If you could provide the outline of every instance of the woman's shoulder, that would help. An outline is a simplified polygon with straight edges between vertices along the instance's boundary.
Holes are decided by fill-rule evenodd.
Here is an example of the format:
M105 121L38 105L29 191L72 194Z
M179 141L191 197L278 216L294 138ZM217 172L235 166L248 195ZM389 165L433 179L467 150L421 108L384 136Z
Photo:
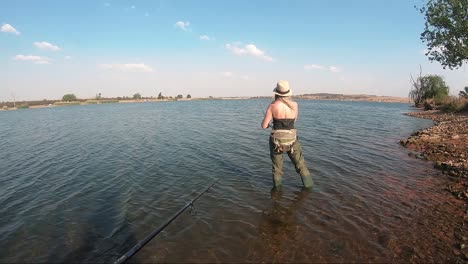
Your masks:
M271 106L275 106L280 104L278 100L274 100L276 101L272 101L270 105Z

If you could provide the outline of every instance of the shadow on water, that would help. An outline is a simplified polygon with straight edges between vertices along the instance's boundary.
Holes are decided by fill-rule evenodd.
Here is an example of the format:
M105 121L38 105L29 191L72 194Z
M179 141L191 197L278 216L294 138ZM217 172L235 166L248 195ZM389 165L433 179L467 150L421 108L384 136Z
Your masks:
M80 216L80 223L75 225L71 224L72 220L65 224L64 229L64 244L50 252L46 263L58 262L63 263L112 263L125 253L138 242L135 233L134 228L131 224L129 213L123 208L116 207L119 203L115 197L107 200L105 204L96 209L85 217Z
M274 188L271 191L271 207L263 211L260 220L257 230L258 238L257 244L250 248L247 258L249 261L260 262L274 262L279 263L283 262L294 261L296 254L295 245L302 244L297 240L301 237L299 233L301 224L298 215L298 211L300 211L304 203L310 195L311 191L310 189L303 188L299 191L295 192L292 199L287 197L283 194L283 190ZM260 246L264 250L258 250Z

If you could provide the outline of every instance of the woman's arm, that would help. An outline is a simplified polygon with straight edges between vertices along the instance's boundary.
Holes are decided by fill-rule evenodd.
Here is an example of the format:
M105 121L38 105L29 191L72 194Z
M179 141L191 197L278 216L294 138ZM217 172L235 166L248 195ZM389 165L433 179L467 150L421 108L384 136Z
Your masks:
M270 104L267 109L265 113L265 115L261 125L262 128L265 129L269 127L269 124L272 118L271 104Z
M294 106L295 116L295 121L297 121L298 117L298 105L295 101L295 108Z

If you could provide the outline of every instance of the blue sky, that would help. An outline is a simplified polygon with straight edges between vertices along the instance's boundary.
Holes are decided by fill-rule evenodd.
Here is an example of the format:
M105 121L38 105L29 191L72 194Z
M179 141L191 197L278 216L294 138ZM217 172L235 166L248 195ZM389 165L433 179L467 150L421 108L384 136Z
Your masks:
M417 74L421 64L424 74L439 74L444 76L454 95L468 84L468 72L465 66L457 70L445 70L437 63L430 63L422 53L426 46L418 39L424 25L423 17L413 6L424 3L419 0L299 1L169 1L161 0L139 1L135 0L47 1L16 0L2 2L0 12L0 101L24 100L61 98L65 93L73 93L82 98L92 98L98 93L109 97L130 96L138 92L145 96L190 94L194 97L217 96L252 96L269 95L276 82L281 79L288 80L295 94L326 92L333 93L408 96L410 74Z

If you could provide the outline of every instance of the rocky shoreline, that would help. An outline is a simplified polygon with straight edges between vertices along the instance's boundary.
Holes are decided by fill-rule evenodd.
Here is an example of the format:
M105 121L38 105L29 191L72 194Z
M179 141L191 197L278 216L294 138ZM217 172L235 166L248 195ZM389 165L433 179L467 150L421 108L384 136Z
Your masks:
M400 144L413 151L409 154L422 159L434 162L434 167L441 170L443 174L448 176L452 182L445 188L459 199L468 200L468 113L458 114L446 114L436 110L430 111L406 113L406 115L421 118L431 119L434 120L434 126L414 132L409 138L401 140Z
M425 111L406 113L406 115L420 118L431 119L434 121L434 125L428 128L414 132L409 138L401 140L400 144L412 151L408 155L433 162L435 168L441 170L444 175L447 175L447 184L445 189L455 196L456 201L451 201L447 200L434 208L428 209L428 212L422 216L418 223L412 228L417 229L420 223L430 222L431 234L446 242L451 248L453 255L447 257L448 262L459 263L466 263L468 260L468 212L467 204L468 198L468 113L456 114L446 114L442 113L438 110Z

